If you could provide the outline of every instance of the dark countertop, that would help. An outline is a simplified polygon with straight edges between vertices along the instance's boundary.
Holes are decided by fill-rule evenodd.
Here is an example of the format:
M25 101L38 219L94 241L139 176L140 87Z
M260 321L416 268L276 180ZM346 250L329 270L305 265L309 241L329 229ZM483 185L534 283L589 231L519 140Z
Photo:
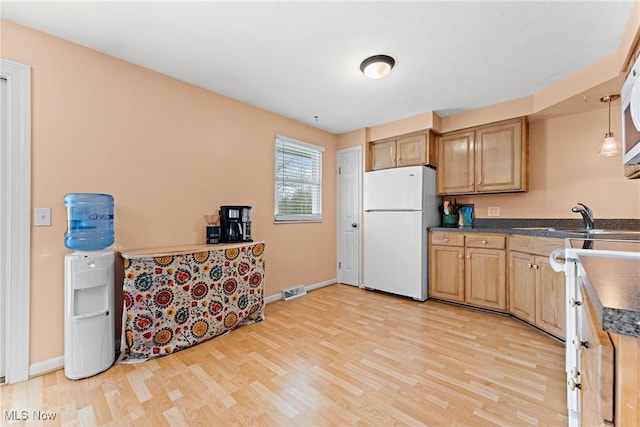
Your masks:
M640 252L626 256L605 255L601 251L591 253L579 253L578 257L587 275L584 285L594 306L598 319L604 331L626 335L640 337Z
M582 220L576 219L539 219L519 218L511 219L507 218L493 219L482 218L474 220L474 226L454 228L446 227L428 227L428 231L438 231L476 233L492 233L513 234L564 239L585 237L584 233L566 230L575 230L583 228ZM620 234L593 235L592 238L623 239L629 239L629 236L623 236L624 232L630 230L640 233L640 223L640 219L600 219L595 221L595 229L620 232ZM636 237L640 240L640 234Z
M547 237L564 239L571 237L575 237L575 234L570 234L565 231L543 229L523 228L505 228L483 227L462 227L458 228L438 227L429 227L428 230L431 231L457 232L472 233L491 233L514 234L543 237Z

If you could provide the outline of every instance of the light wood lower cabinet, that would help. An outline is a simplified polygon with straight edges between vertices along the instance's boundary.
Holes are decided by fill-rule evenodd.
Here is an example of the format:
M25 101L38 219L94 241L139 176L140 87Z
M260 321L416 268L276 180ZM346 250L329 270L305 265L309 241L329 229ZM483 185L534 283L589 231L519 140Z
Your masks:
M430 297L502 311L506 311L506 275L505 248L505 236L498 234L463 233L457 232L432 232L430 242L429 292Z
M583 284L580 285L581 304L578 308L580 315L580 333L576 340L579 350L580 368L575 377L579 385L580 407L580 426L640 426L640 337L607 332L603 330L591 299Z
M446 246L431 246L430 253L430 268L429 272L430 276L429 291L430 297L463 303L465 287L464 284L464 247Z
M563 274L553 271L548 260L548 255L555 249L563 247L563 239L556 239L511 235L509 239L509 269L508 273L509 305L509 312L516 317L533 324L551 334L561 339L565 339L565 278Z
M615 374L614 409L614 421L616 426L640 426L640 337L636 337L611 333L610 335L614 348L614 370Z
M588 296L583 290L582 295L581 324L579 342L580 371L578 376L580 384L580 426L599 426L612 425L614 418L614 348L608 333L602 330L599 324L594 309Z

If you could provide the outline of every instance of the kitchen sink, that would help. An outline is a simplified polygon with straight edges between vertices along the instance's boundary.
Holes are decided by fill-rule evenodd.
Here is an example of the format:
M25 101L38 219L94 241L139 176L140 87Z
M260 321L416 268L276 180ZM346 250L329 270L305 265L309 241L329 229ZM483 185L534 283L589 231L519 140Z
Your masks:
M640 235L640 230L626 230L604 229L555 229L558 231L563 231L569 233L576 233L597 234L636 234Z
M627 235L636 235L640 236L640 230L628 230L606 229L596 229L574 228L566 228L544 227L520 227L515 229L521 230L544 231L553 231L566 233L570 234L591 235L618 235L622 234Z
M549 227L515 227L513 229L519 230L523 230L542 231L559 231L555 228Z

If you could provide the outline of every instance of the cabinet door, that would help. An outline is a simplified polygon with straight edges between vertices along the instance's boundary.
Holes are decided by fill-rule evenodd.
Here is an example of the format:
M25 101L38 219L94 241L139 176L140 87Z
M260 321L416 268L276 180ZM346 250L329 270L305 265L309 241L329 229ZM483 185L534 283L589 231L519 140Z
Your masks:
M426 151L426 144L427 140L425 135L417 135L415 136L400 138L396 141L397 159L397 167L427 164Z
M465 273L465 303L503 311L506 309L506 281L505 252L501 250L466 248Z
M614 411L614 349L608 333L602 330L590 300L584 289L582 289L582 310L580 332L580 381L580 426L602 426L607 425L604 421L612 422Z
M473 193L475 189L474 184L474 131L465 131L452 133L438 137L437 141L438 155L438 166L436 174L436 180L437 194L464 194Z
M483 192L527 191L527 158L526 135L526 122L522 119L513 122L484 126L477 129L475 137L475 192Z
M537 256L534 259L536 279L536 311L535 322L537 326L558 337L564 339L565 337L565 311L566 313L565 277L563 273L555 272L551 267L548 258Z
M535 281L532 269L533 263L533 257L528 254L512 251L509 255L509 312L520 319L534 323L536 315L535 310L536 295L535 292Z
M376 170L396 167L396 141L394 140L381 142L370 144L371 170Z
M429 277L429 291L430 297L459 302L464 302L464 247L442 246L431 245L430 250Z

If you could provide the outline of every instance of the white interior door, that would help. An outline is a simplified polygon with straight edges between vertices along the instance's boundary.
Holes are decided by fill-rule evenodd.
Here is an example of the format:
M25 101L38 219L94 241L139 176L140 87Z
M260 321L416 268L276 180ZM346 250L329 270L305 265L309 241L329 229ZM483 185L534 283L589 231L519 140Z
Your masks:
M0 240L0 285L4 294L0 301L0 313L3 344L1 364L6 383L13 383L28 379L29 373L30 249L30 225L31 193L30 189L31 169L31 72L30 67L0 58L0 78L6 86L6 91L2 95L2 142L0 160L0 229L2 233Z
M8 142L7 129L8 120L7 113L7 80L0 77L0 165L4 165L6 154L7 140ZM5 372L5 353L6 349L5 334L5 310L3 304L6 300L5 280L3 275L0 275L0 383L4 382ZM5 221L0 221L0 242L6 242ZM4 270L4 243L0 247L0 269ZM6 212L5 199L4 194L0 199L0 212ZM3 171L0 175L0 189L4 189L6 179Z
M361 249L362 175L362 150L360 146L337 151L338 170L337 185L337 226L338 234L337 239L338 243L337 258L337 279L339 283L359 286L360 282L361 262Z

